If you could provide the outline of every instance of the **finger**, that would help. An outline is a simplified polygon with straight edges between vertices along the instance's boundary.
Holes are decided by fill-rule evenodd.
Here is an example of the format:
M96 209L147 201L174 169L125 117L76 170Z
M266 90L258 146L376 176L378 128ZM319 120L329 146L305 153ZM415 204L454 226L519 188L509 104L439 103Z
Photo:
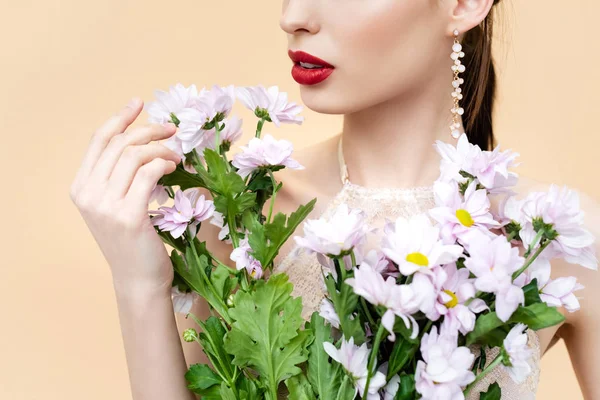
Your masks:
M163 124L150 124L132 129L131 131L118 135L112 137L108 145L100 157L92 172L91 179L98 182L103 182L108 180L117 162L126 148L133 145L143 145L155 140L165 139L172 136L176 131L175 125L171 123Z
M92 136L85 155L72 185L74 191L78 190L82 183L87 181L97 161L113 136L122 132L137 118L142 109L143 102L138 98L132 98L128 105L124 107L107 120L104 124L97 129Z
M121 198L125 196L139 168L156 158L161 158L166 160L170 160L178 164L181 160L180 156L162 144L156 143L152 143L144 145L135 145L129 146L124 150L113 171L108 182L108 196L113 199Z
M132 209L147 209L151 194L159 179L164 175L172 173L176 168L176 164L172 161L160 158L156 158L138 169L131 185L125 197L125 201L131 204Z

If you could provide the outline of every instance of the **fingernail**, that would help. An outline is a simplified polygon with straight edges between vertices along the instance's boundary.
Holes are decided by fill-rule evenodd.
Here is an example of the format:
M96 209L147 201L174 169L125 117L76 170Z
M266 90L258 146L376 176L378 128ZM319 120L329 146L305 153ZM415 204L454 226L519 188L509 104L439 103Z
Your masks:
M127 107L134 108L139 105L140 101L141 101L140 98L136 97L135 97L131 99L127 105Z
M167 123L163 123L163 126L168 130L174 129L176 128L175 124L174 124L170 122L165 122Z

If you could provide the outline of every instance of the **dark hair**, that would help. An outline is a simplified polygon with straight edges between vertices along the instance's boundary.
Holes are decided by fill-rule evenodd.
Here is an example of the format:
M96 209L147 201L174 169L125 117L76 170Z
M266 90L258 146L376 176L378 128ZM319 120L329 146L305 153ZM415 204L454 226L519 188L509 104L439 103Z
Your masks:
M463 61L467 68L463 75L464 80L463 89L463 101L462 105L464 109L463 120L464 127L470 142L477 145L485 150L490 150L495 144L492 122L493 107L496 93L496 74L492 57L493 11L500 0L494 0L494 6L483 22L465 34L462 43L465 56Z

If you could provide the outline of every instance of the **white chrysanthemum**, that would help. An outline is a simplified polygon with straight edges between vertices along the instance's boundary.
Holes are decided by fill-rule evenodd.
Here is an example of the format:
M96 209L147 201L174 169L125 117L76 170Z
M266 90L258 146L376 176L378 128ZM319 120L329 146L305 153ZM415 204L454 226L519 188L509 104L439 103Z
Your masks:
M175 85L170 87L168 92L160 90L155 90L154 93L157 100L146 104L145 108L150 117L149 118L149 122L163 124L171 121L171 112L177 116L184 109L193 106L198 97L198 91L195 85L192 85L186 88L180 83Z
M366 235L370 231L365 221L366 216L364 212L358 209L350 209L347 204L342 203L335 211L329 220L323 218L308 220L304 223L304 237L296 236L293 238L299 246L309 251L327 255L336 256L349 252L356 246L363 244L366 240Z
M382 244L382 250L387 257L398 265L400 272L404 275L410 275L418 271L430 275L432 267L455 262L463 253L463 247L456 245L445 245L440 237L440 231L438 227L434 226L426 214L420 214L409 218L399 217L396 222L386 224Z
M354 344L354 339L352 336L348 341L342 339L340 349L337 349L332 343L328 342L322 343L326 352L332 359L341 364L344 369L351 375L354 384L361 397L370 400L381 400L378 392L386 383L385 375L377 370L370 380L368 392L365 397L364 391L367 377L368 358L371 351L364 342L360 347Z
M272 86L267 89L261 85L251 87L242 87L236 88L236 93L238 97L246 107L256 113L263 112L267 112L269 117L274 124L278 126L282 123L290 123L301 124L305 118L297 116L303 108L295 103L288 103L288 97L286 92L279 92L278 86Z
M525 324L520 323L513 327L503 342L503 348L508 356L508 359L503 359L503 363L512 379L518 384L524 382L531 373L532 372L531 359L533 353L532 349L527 346L528 338L527 334L523 332L527 328Z

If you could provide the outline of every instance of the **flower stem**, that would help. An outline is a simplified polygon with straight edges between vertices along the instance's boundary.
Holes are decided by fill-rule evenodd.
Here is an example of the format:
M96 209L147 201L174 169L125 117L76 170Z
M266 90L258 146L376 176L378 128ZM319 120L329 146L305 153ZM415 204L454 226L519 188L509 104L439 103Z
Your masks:
M276 181L272 170L268 169L268 173L271 179L273 187L273 193L271 197L270 206L268 215L267 219L267 223L270 223L274 205L277 193L277 181Z
M360 297L360 302L364 312L371 326L374 326L375 324L375 323L369 311L367 306L366 301L363 297Z
M203 271L201 274L202 279L214 296L218 303L216 308L214 304L210 304L219 311L219 313L223 319L227 322L227 324L231 325L232 321L227 312L228 308L226 304L220 298L220 297L211 281L208 278ZM196 250L195 243L195 237L189 238L188 236L188 240L191 247L194 258L198 264L200 264L198 255ZM210 303L209 299L206 299Z
M218 153L220 154L221 153L220 148L220 134L221 130L219 129L219 125L218 121L215 121L214 127L215 127L216 134L215 135L215 148L217 152Z
M345 384L347 383L348 379L348 373L344 374L344 377L339 387L338 392L336 396L336 400L340 399L340 395L344 393L342 393L340 391L345 389Z
M385 332L385 327L380 323L375 339L373 347L372 347L367 367L367 377L363 394L363 398L368 396L368 391L371 378L373 374L373 371L377 357L379 347L381 343L383 335Z
M533 250L533 249L538 243L541 239L544 233L544 232L541 228L537 233L533 240L531 244L529 244L528 249L524 255L525 259L526 258L530 255Z
M354 252L354 250L352 250L350 254L351 255L352 265L353 268L356 267L356 258Z
M228 222L230 238L231 238L234 249L235 248L239 247L239 245L236 226L235 219L235 215L229 212L227 214L227 222Z
M262 118L258 121L257 126L257 128L255 137L258 138L260 138L261 133L263 125L266 119Z
M540 246L536 252L531 256L519 270L514 273L512 277L513 281L525 271L541 253L551 242L550 240L547 240L544 244Z
M464 394L465 398L467 398L470 392L477 383L481 380L498 365L500 364L503 358L501 353L480 373L472 383L468 385L466 389L464 390Z

